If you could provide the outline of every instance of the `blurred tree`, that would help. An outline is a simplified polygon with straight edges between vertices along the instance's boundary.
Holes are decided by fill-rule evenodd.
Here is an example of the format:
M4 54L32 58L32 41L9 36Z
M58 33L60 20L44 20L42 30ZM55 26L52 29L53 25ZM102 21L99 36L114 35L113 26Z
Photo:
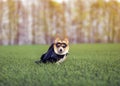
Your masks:
M2 20L3 12L2 14L3 8L3 3L4 2L0 1L0 10L1 8L0 13L0 45L2 45L2 38L3 40L2 33Z
M105 9L105 1L103 0L99 0L101 1L96 1L96 2L92 4L90 12L92 13L90 13L91 19L91 24L90 22L91 27L91 31L92 35L89 39L92 39L94 43L95 42L101 42L102 40L100 39L104 38L104 35L102 31L106 28L103 28L104 24L103 26L104 19L106 19L106 16L104 15ZM100 34L101 32L102 34L103 35Z
M17 23L18 19L16 14L17 10L16 8L16 4L14 0L9 0L7 1L8 7L8 11L10 12L8 12L9 26L8 30L9 32L9 36L8 34L9 40L9 44L11 45L15 44L15 38L17 34Z
M115 36L117 32L117 30L119 30L120 29L120 25L119 25L118 21L120 21L120 17L119 13L120 15L120 10L117 8L120 8L120 3L116 2L118 1L114 1L110 0L112 1L108 2L108 7L107 8L109 15L110 13L109 18L109 25L108 30L109 28L108 33L108 42L114 42L115 40ZM119 32L119 34L120 34L120 33Z
M2 15L2 19L1 24L2 32L1 36L2 34L2 44L7 45L9 44L9 35L8 37L9 31L8 26L9 26L8 13L8 6L7 2L2 2L2 9L1 7Z
M17 38L18 40L17 41L19 45L26 44L30 44L29 35L29 29L28 26L29 28L28 21L28 17L29 17L28 15L29 11L28 13L28 9L25 8L28 7L28 5L25 7L22 3L22 2L18 0L17 3L18 3L17 6L18 11L17 12L18 19L17 26Z
M77 42L83 42L84 38L83 40L84 37L84 34L83 29L85 29L83 25L83 23L86 17L85 6L84 7L85 2L81 0L76 0L75 5L76 3L76 15L75 19L77 27L76 26L77 30L76 28L77 40Z
M50 16L48 16L52 18L51 19L52 23L50 24L54 25L52 27L54 32L55 31L54 35L57 34L62 35L60 36L64 36L66 33L65 23L65 19L64 10L65 12L64 8L64 4L60 4L56 2L52 1L50 1L50 6L49 4L50 12Z
M45 43L48 44L49 42L49 28L50 28L48 24L49 22L49 11L48 7L49 3L49 0L44 0L42 1L43 3L43 8L44 12L43 10L43 15L44 21L43 19L44 25L44 33Z
M32 14L32 44L36 44L36 32L38 32L36 30L37 29L37 21L38 21L37 19L38 19L37 14L39 12L35 11L36 10L36 6L34 4L32 4L32 13L31 14ZM35 11L35 12L34 11Z

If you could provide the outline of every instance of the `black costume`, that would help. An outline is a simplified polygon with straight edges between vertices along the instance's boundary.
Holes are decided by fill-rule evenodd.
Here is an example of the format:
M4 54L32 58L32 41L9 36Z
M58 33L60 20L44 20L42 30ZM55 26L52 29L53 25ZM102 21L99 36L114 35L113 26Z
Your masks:
M54 51L54 46L53 45L55 44L52 44L49 48L47 52L41 56L41 60L40 61L36 61L36 63L41 63L41 62L45 63L49 62L53 63L58 61L63 58L65 57L63 56L67 56L67 54L61 55L56 54Z

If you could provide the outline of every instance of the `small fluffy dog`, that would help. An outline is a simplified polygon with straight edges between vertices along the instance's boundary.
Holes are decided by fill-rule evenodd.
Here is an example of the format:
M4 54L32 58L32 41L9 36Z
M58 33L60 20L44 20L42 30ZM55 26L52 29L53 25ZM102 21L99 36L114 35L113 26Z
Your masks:
M56 38L53 44L51 44L51 45L46 53L45 53L41 56L40 61L36 61L36 63L42 63L40 62L45 63L49 62L54 63L60 63L64 61L65 60L69 50L69 42L67 38L66 38L63 40L59 39L61 38Z

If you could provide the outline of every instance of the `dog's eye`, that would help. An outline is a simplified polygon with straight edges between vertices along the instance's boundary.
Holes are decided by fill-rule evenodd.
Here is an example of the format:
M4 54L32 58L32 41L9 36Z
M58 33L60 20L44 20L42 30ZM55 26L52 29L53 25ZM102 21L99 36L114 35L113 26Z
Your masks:
M61 45L61 43L56 43L56 47L60 47Z
M63 48L66 48L67 46L64 42L62 45Z

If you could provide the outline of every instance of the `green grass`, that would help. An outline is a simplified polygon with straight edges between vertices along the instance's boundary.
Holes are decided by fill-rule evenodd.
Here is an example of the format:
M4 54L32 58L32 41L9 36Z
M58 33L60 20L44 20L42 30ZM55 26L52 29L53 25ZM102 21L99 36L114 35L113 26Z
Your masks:
M41 54L45 52L48 48L48 46L46 45L42 45L22 46L0 46L0 86L120 86L120 44L79 44L77 45L70 45L70 53L68 56L67 60L60 65L54 64L35 64L34 61L38 60Z

